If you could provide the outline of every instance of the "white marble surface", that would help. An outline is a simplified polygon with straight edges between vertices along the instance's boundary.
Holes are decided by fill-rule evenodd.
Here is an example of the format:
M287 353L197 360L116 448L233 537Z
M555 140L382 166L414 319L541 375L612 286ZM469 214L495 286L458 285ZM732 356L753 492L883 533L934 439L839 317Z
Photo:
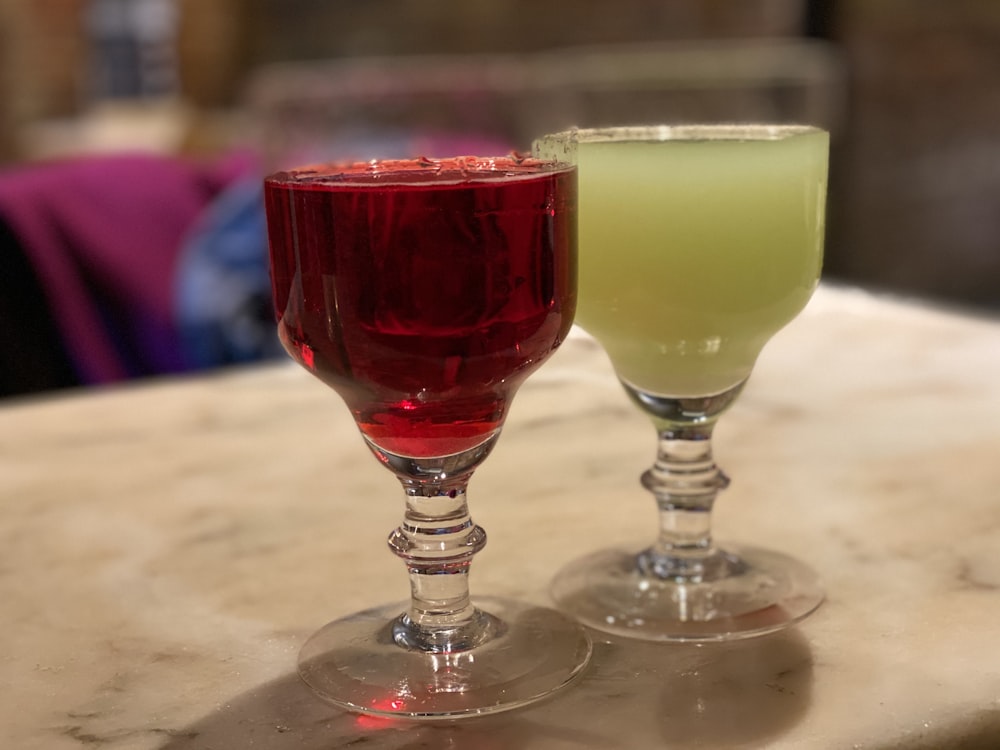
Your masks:
M717 505L717 535L763 543L807 559L824 574L829 596L821 610L791 632L729 645L681 646L598 640L594 663L580 682L541 705L489 718L436 726L349 716L315 700L294 675L294 654L305 635L336 615L406 596L406 575L383 541L403 510L395 480L369 456L337 396L290 364L2 406L0 414L0 747L13 750L90 748L188 750L379 748L553 749L733 748L996 749L1000 738L1000 322L877 299L858 291L822 288L804 314L768 346L744 395L717 429L716 457L735 481ZM500 444L470 485L473 514L491 538L474 565L473 591L546 601L546 585L554 570L581 552L607 544L648 540L655 522L652 500L638 487L638 475L654 457L654 433L617 387L601 352L583 336L574 338L520 392Z

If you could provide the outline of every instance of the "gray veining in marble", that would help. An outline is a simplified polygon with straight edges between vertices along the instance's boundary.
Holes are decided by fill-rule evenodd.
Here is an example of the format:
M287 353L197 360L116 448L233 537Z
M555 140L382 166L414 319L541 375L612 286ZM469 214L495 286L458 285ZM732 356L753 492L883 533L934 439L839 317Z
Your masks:
M717 505L717 536L769 545L808 560L824 574L829 601L791 632L731 644L659 645L598 638L594 662L579 682L540 705L488 718L441 724L417 724L351 716L315 700L294 675L295 653L304 636L334 616L407 595L405 573L383 543L403 510L395 480L370 457L339 398L292 365L273 366L5 405L0 413L0 747L21 750L117 749L157 750L502 748L508 750L583 748L852 748L874 750L1000 747L1000 654L995 644L1000 612L1000 323L824 286L802 316L769 344L745 393L717 429L716 458L734 480ZM653 430L627 402L598 347L578 334L522 388L500 443L469 487L472 512L491 539L474 564L473 591L547 602L546 584L558 566L597 546L646 542L656 521L652 502L637 483L655 451Z

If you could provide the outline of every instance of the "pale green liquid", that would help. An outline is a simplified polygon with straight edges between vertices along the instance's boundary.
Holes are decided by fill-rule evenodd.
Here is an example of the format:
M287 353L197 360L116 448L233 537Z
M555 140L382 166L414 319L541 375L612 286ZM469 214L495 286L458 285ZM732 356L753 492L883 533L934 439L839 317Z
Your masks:
M646 393L668 396L699 396L722 392L747 378L764 344L802 309L815 289L821 271L827 170L828 136L824 131L809 130L775 140L682 140L578 143L575 153L543 143L535 145L540 155L577 161L579 172L579 300L576 322L598 339L608 353L619 377Z

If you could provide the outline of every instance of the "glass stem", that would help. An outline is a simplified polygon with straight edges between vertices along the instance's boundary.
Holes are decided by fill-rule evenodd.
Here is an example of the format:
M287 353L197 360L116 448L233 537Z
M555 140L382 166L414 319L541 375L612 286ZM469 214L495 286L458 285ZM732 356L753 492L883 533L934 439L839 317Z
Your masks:
M711 515L718 492L728 486L730 480L715 463L712 456L711 424L682 435L666 430L660 433L657 457L653 466L642 475L642 485L656 497L659 515L659 533L655 544L640 556L640 565L644 571L657 577L694 582L700 582L717 576L716 568L721 562L712 542Z
M402 647L428 652L442 653L468 650L493 637L500 626L496 618L474 607L470 601L468 574L473 556L486 545L486 532L471 521L465 489L475 469L491 451L499 435L498 429L479 445L457 454L435 458L412 458L388 452L369 440L369 448L401 481L405 493L406 507L403 523L389 535L388 542L391 551L403 560L409 572L411 600L408 610L393 623L392 639Z
M403 523L389 535L389 548L406 563L412 595L409 610L394 623L393 637L397 645L432 652L462 651L474 647L492 635L488 616L474 607L470 599L468 575L472 557L486 545L486 532L473 523L468 509L465 477L450 482L429 484L403 479L406 496L406 510Z
M626 383L626 391L653 419L658 431L658 448L655 464L642 475L641 484L655 496L659 514L659 531L657 541L638 556L637 564L644 574L681 583L698 583L718 579L734 573L740 566L739 560L720 551L712 544L711 515L719 491L728 487L729 479L713 460L712 435L717 419L731 405L742 389L743 382L725 392L699 398L676 398L655 396L638 391Z

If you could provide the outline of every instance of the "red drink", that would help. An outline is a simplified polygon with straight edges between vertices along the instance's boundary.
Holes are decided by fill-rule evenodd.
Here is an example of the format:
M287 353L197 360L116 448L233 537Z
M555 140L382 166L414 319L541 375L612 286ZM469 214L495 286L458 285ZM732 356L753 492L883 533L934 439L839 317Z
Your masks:
M402 456L425 457L449 455L479 445L498 431L517 386L558 347L571 326L576 300L576 171L534 160L465 158L329 165L275 174L264 182L274 297L281 341L292 357L336 390L347 403L363 433L382 450Z

